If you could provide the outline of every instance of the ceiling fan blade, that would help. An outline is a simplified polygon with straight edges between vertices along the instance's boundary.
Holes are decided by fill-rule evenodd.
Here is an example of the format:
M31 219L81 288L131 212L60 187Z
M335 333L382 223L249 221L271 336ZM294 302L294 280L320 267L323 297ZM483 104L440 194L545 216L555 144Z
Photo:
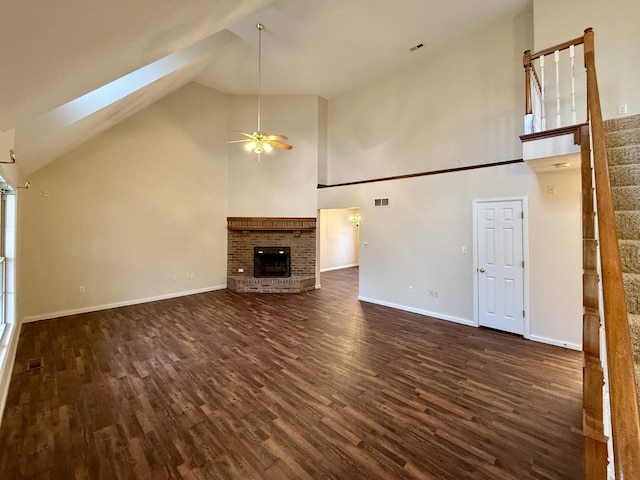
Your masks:
M235 131L235 132L250 138L253 138L253 134L251 134L241 131Z
M276 147L285 149L290 150L293 148L291 145L289 145L275 141L270 141L266 143Z
M289 139L284 135L268 135L268 139L271 140L284 140Z
M235 140L224 142L228 144L233 143L249 142L252 140L250 139L243 139L239 140Z

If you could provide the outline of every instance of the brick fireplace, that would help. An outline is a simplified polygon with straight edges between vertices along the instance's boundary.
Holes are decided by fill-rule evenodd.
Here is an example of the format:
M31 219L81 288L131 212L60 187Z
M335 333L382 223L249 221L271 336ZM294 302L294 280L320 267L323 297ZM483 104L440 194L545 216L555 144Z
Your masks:
M316 284L316 218L233 217L228 217L227 287L234 292L283 293L298 293L313 290ZM289 256L289 276L277 276L273 277L257 276L254 270L254 256L256 252L271 248L275 252L286 249Z

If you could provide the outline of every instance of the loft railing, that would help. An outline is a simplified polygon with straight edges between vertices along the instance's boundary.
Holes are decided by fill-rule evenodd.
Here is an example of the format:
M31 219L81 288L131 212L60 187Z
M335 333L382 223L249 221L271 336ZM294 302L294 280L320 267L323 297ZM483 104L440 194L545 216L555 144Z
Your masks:
M584 70L575 68L575 59L580 52L584 43L583 36L534 53L528 50L524 53L523 62L525 73L526 103L525 108L525 134L528 134L585 122L587 118L585 88L586 84Z
M584 305L583 328L583 432L585 440L584 457L584 479L589 480L603 480L610 477L619 480L640 479L640 424L633 361L614 210L605 143L605 137L595 65L593 29L587 29L583 36L536 53L525 52L523 60L526 91L525 137L535 138L535 133L553 128L566 134L566 129L558 129L566 118L569 125L575 125L575 140L581 145L583 206L583 299ZM545 79L545 61L546 56L553 56L555 82L550 89ZM571 76L563 81L561 64L562 52L569 52ZM575 73L574 63L576 48L583 48L585 69ZM587 124L580 124L576 104L584 104ZM556 124L549 127L547 114L551 110ZM584 86L579 82L576 90L576 77L584 73ZM570 92L568 97L561 95L563 91ZM567 113L562 110L563 106L569 107Z

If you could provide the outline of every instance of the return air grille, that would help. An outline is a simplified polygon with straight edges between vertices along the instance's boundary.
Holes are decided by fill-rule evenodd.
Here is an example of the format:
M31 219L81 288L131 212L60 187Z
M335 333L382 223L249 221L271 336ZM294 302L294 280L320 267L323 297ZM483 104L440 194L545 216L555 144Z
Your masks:
M387 198L377 198L375 199L374 200L374 207L388 207L389 205L389 199Z
M28 359L25 363L25 371L31 371L41 369L44 365L44 361L43 357L38 357L40 358L36 358Z

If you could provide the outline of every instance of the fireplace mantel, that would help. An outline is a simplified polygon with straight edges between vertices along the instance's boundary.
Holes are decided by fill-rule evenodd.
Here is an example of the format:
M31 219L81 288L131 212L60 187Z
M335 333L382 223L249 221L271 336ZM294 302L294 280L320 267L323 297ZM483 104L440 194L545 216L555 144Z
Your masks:
M227 217L228 230L239 231L311 231L316 230L316 218L310 217L233 217Z

